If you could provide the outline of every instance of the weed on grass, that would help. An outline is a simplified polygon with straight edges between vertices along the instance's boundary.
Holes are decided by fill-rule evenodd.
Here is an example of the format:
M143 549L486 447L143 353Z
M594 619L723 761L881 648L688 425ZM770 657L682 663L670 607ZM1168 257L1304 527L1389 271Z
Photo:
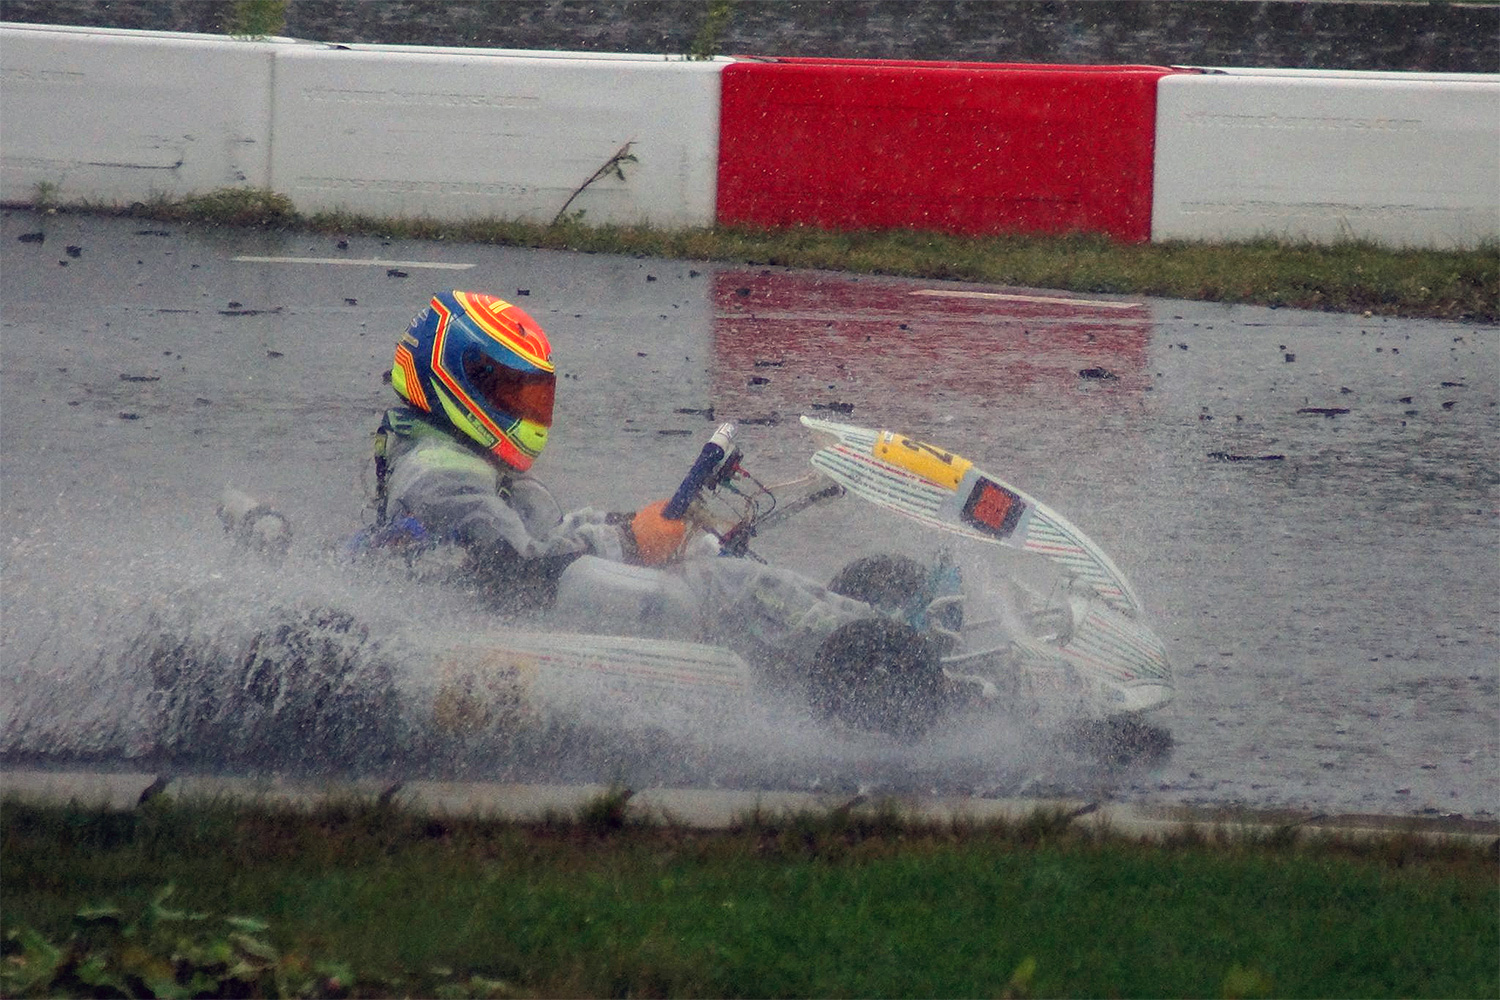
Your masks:
M298 228L305 225L305 220L295 209L290 199L273 191L251 188L223 188L206 193L177 198L158 193L146 199L123 206L87 200L78 201L64 206L54 201L50 207L51 211L75 211L80 213L141 218L168 222L283 230Z
M245 40L261 40L284 33L286 20L287 0L232 0L224 17L224 32L233 37Z
M598 836L605 836L623 830L629 821L627 814L628 802L631 794L630 790L622 788L613 788L584 804L580 809L578 815L578 824L585 832Z
M1352 239L1323 245L1299 240L1265 239L1226 243L1175 242L1126 244L1095 235L1039 236L1012 234L972 237L904 230L843 232L809 227L661 229L643 226L589 225L580 213L561 212L551 223L498 219L446 222L417 218L381 218L345 212L298 213L287 197L264 189L229 188L179 199L160 197L123 208L97 204L74 205L77 209L181 222L249 226L352 236L447 241L681 259L707 260L1053 289L1092 294L1142 295L1309 309L1486 322L1500 322L1500 244L1491 242L1472 249L1398 249Z

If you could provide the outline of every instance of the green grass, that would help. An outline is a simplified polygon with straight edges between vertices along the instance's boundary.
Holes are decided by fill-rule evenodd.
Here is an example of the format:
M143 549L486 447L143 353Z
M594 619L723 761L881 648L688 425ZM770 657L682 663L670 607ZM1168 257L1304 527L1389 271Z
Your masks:
M44 969L47 953L60 956L33 995L77 993L80 970L168 969L238 995L1105 996L1487 996L1500 984L1500 869L1491 850L1411 838L1305 842L1290 833L1231 839L1200 830L1154 845L1072 826L1063 816L1040 814L1010 825L921 824L886 810L858 815L750 817L729 832L707 833L629 821L618 796L589 804L577 817L526 825L476 818L435 818L380 804L330 803L309 813L223 803L152 803L135 812L5 802L0 812L0 922L7 938L6 976Z
M298 214L287 197L268 191L234 188L182 199L157 199L125 209L81 204L82 210L120 212L162 220L220 225L251 225L331 234L438 240L823 269L1099 293L1126 294L1482 322L1500 322L1500 245L1488 244L1472 250L1397 250L1355 240L1327 244L1269 239L1220 244L1178 242L1130 245L1091 235L1049 237L1010 235L974 238L915 231L843 232L803 227L775 230L726 227L669 230L611 225L591 226L578 212L552 225L503 219L450 223L419 219L385 219L342 213Z
M287 0L234 0L228 6L223 25L225 33L237 38L255 40L285 34Z

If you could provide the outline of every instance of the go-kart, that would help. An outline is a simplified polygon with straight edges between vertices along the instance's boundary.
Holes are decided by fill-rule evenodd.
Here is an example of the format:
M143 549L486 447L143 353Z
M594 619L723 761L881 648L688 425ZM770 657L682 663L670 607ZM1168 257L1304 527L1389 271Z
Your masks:
M718 428L668 503L663 515L687 522L688 539L672 562L649 568L585 555L570 565L559 579L554 610L545 630L504 632L457 644L440 659L429 711L440 726L513 725L553 712L583 712L622 725L659 725L679 714L698 719L733 716L746 704L766 696L801 706L816 721L848 733L878 733L905 741L919 741L947 718L993 712L1044 725L1092 720L1129 723L1173 698L1173 675L1162 643L1144 620L1141 603L1123 574L1090 538L1055 511L954 453L892 433L806 417L801 423L827 442L812 455L813 474L780 486L765 486L747 469L730 423ZM917 556L880 552L852 560L829 582L828 590L868 604L868 614L834 629L791 665L727 633L704 629L704 597L688 567L704 558L761 561L751 545L759 535L801 511L848 494L934 530ZM1025 577L993 566L997 547L1041 561L1051 572ZM966 565L954 548L966 545Z
M184 612L157 615L129 659L146 674L156 719L156 752L177 760L204 756L262 767L441 767L456 755L487 772L528 754L551 774L565 743L604 729L655 747L660 739L717 742L736 757L779 749L764 741L803 732L862 753L879 744L895 754L939 744L972 746L979 732L1056 734L1089 759L1133 761L1158 757L1171 740L1143 717L1171 700L1175 689L1168 659L1127 579L1090 538L1054 510L955 454L898 434L803 417L802 424L824 441L811 455L812 472L787 483L766 486L747 467L732 425L721 426L702 451L662 513L685 522L685 540L673 558L653 568L583 555L561 572L551 609L538 619L499 622L483 612L455 623L375 619L336 600L297 607L232 600L232 620L219 625ZM779 526L801 512L851 497L863 501L856 522L889 521L874 552L852 559L826 585L859 612L811 637L802 649L769 649L718 620L703 574L753 577ZM284 555L292 536L285 517L242 494L226 494L220 517L241 548ZM802 598L825 590L812 579L792 573ZM907 524L904 553L884 548Z

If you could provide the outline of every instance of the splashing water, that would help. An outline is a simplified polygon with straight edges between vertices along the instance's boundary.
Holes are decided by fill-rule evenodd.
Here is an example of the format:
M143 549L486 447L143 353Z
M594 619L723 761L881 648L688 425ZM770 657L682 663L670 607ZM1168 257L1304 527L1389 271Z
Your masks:
M478 603L382 567L355 568L326 553L296 550L279 566L248 557L213 528L178 536L150 531L155 544L114 535L112 559L85 560L73 544L12 547L0 652L11 665L0 701L0 757L8 761L288 773L532 781L583 781L763 788L858 789L992 793L1089 785L1099 777L1060 747L1038 751L1035 730L1021 719L959 714L915 744L834 727L815 719L802 698L761 689L731 702L624 699L594 682L553 678L549 685L531 685L511 655L517 632Z

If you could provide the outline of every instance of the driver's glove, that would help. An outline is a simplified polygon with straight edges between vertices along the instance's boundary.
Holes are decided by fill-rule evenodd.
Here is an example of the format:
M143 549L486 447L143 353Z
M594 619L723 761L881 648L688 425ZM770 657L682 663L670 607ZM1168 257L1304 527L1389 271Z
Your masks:
M582 542L588 553L613 561L630 561L634 550L634 543L630 536L628 521L629 515L606 513L590 507L565 515L555 532L560 536Z

